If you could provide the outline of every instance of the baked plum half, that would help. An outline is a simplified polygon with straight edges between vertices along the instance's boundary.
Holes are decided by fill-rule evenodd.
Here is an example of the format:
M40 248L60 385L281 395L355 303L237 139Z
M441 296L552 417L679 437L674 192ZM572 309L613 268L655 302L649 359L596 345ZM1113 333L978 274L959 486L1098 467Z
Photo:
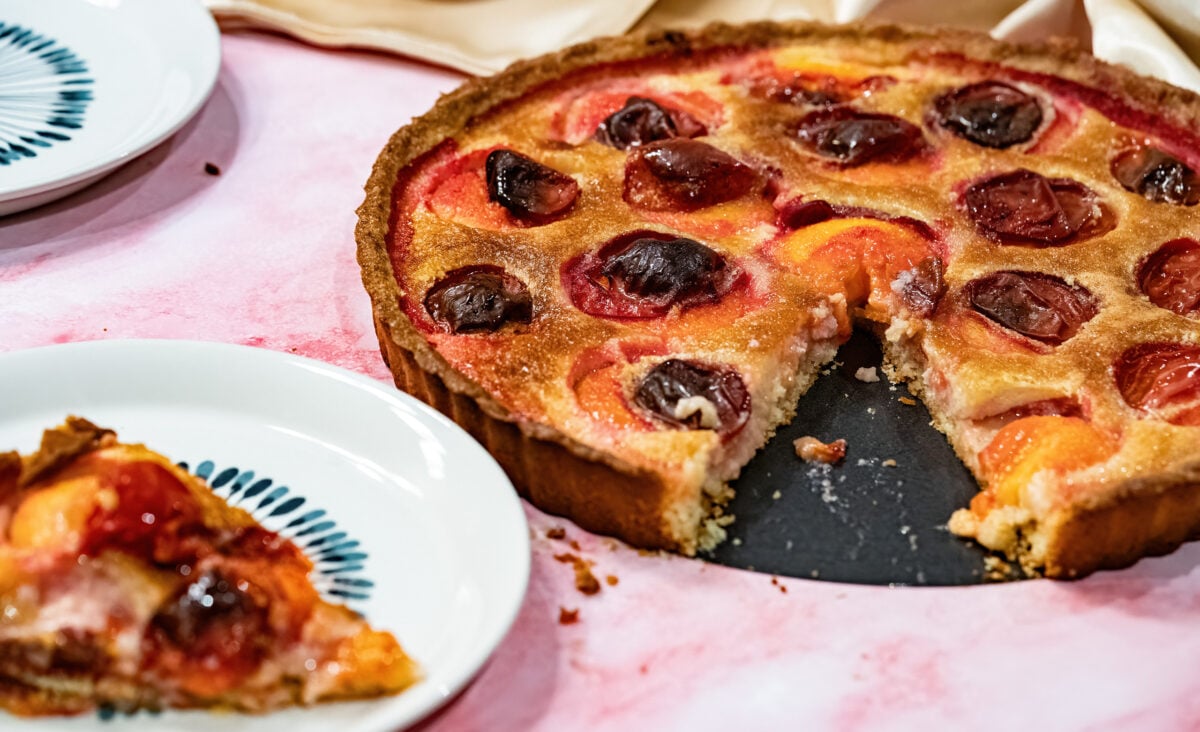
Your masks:
M1190 206L1200 203L1200 180L1194 170L1176 157L1156 148L1146 147L1126 151L1116 156L1111 163L1111 170L1115 179L1126 189L1139 194L1151 201Z
M966 190L963 201L968 215L983 234L1002 243L1036 246L1060 246L1071 243L1079 235L1088 232L1099 224L1103 214L1099 199L1091 189L1079 182L1062 178L1050 179L1030 170L1019 169L978 181Z
M1126 349L1114 364L1113 373L1118 388L1125 402L1134 408L1158 416L1178 425L1200 425L1200 346L1175 343L1145 343Z
M973 309L999 325L1034 340L1051 345L1060 345L1075 335L1081 327L1098 313L1097 301L1090 291L1081 286L1069 284L1057 276L1036 272L1000 271L973 280L965 286L965 294Z
M1029 141L1043 122L1043 113L1036 98L1007 83L991 80L971 84L946 93L934 101L934 112L937 123L957 136L984 147L1003 149Z
M810 151L848 167L853 167L874 162L903 162L921 153L926 146L920 128L901 118L892 115L864 112L845 105L809 113L797 122L794 132L797 139Z
M482 265L453 270L433 285L427 293L424 302L427 313L439 327L453 334L495 332L510 323L530 323L532 318L532 300L528 289L524 282L499 267Z
M692 211L740 198L761 184L758 172L726 152L706 143L685 138L674 138L639 146L631 152L626 163L623 194L625 202L652 211Z
M725 433L733 432L745 424L749 416L751 400L749 392L739 374L731 367L702 364L683 359L673 358L657 364L643 376L634 391L634 402L640 407L671 426L684 429L707 429Z
M650 318L663 316L676 307L683 308L717 302L732 289L741 272L720 253L708 246L692 239L662 232L642 230L620 235L601 246L597 252L585 254L570 261L563 268L564 285L575 306L590 315L618 318Z
M579 186L572 177L506 148L491 151L486 159L485 169L489 198L504 207L518 220L533 225L546 224L559 218L571 209L579 194Z
M647 143L679 137L690 138L706 134L707 128L692 116L679 110L669 110L650 98L631 96L623 107L605 119L598 127L594 137L601 143L620 150L627 150Z
M1166 243L1141 263L1137 276L1140 289L1154 305L1188 317L1200 316L1200 241L1189 238L1179 238Z

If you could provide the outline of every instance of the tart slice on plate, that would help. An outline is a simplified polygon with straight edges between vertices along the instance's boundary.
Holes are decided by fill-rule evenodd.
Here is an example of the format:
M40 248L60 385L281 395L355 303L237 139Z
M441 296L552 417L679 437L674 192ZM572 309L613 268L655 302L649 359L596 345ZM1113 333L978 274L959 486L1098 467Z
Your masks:
M693 553L723 539L730 479L794 412L796 401L857 325L879 334L891 378L909 382L982 487L979 496L950 521L951 529L1050 577L1077 576L1170 549L1200 532L1200 141L1200 97L1063 47L1010 45L976 34L887 26L764 23L605 39L516 65L495 77L470 81L394 136L376 162L359 215L358 251L383 353L399 385L450 415L487 446L534 504L635 544Z
M391 634L374 629L350 609L324 601L310 581L311 562L292 541L260 526L249 514L215 496L207 486L163 456L143 446L119 443L114 433L75 416L45 433L39 450L28 456L0 453L0 679L0 707L18 715L77 714L98 708L119 709L210 708L257 712L335 700L369 698L399 692L419 679L419 670Z

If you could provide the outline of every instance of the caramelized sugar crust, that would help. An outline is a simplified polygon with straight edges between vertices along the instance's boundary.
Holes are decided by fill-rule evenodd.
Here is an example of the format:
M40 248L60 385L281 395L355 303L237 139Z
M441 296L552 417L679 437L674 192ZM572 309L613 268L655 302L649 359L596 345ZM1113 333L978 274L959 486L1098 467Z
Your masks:
M880 331L893 378L910 380L984 490L951 528L1052 576L1073 576L1171 548L1200 529L1200 427L1200 365L1173 355L1169 374L1137 388L1171 390L1171 399L1131 403L1122 393L1122 355L1146 343L1191 345L1200 341L1198 320L1154 304L1139 289L1139 268L1167 241L1198 235L1197 208L1145 193L1147 187L1176 185L1168 199L1188 201L1185 170L1195 170L1200 101L1191 93L1108 66L1069 46L1011 46L978 35L897 27L794 24L717 25L691 34L661 33L602 40L514 66L493 78L469 82L393 137L375 165L359 215L359 257L384 353L400 385L449 412L487 445L535 503L637 544L691 552L720 537L725 483L793 410L794 401L858 320ZM723 280L706 291L693 270L642 262L711 295L662 308L580 309L629 284L569 267L632 232L696 241L720 255ZM533 317L465 335L438 325L422 302L448 272L479 266L499 267L529 290ZM485 162L498 150L511 150L574 180L579 194L563 212L533 225L490 191ZM710 409L684 389L665 401L637 399L647 374L681 358L702 371L735 371L749 392L750 412L730 431L726 398L708 389ZM1114 177L1113 160L1141 147L1160 150L1133 185ZM951 123L938 116L939 100L970 86L972 105ZM963 119L1002 124L1006 113L1022 128L962 135ZM631 101L621 120L651 120L613 145L614 118ZM986 82L1003 91L1012 108L977 106ZM1132 518L1159 505L1187 505L1134 530ZM654 297L650 270L633 283L639 297ZM556 465L556 476L530 466L533 454ZM1190 282L1172 269L1172 287Z

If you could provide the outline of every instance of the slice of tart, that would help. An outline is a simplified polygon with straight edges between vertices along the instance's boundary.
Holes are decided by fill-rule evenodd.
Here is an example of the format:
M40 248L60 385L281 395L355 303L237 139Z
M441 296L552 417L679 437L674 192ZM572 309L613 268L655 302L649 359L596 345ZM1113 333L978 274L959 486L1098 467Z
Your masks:
M368 698L399 692L419 678L418 669L390 633L375 630L350 609L323 601L309 579L312 564L293 542L258 525L250 515L215 496L208 487L163 456L140 445L120 444L114 433L72 416L63 425L45 432L40 449L30 456L0 453L0 707L18 715L75 714L97 709L215 708L256 712L334 700Z
M1200 531L1200 184L1200 100L1196 95L1103 63L1072 47L1008 45L974 34L913 28L766 23L606 39L519 64L490 79L472 80L392 138L374 166L357 228L359 255L382 349L399 385L449 414L488 447L534 504L635 544L693 553L722 539L729 480L793 412L796 401L856 325L879 334L891 378L910 382L983 489L950 523L952 529L1051 577L1076 576L1172 548Z

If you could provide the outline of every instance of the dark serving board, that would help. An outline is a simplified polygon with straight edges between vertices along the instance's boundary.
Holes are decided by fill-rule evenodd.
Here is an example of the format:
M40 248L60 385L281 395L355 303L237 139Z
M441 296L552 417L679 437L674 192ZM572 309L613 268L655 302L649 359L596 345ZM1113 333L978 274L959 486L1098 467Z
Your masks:
M902 404L898 398L911 396L903 385L891 385L880 371L880 382L864 384L853 376L859 367L880 365L881 357L877 341L860 331L842 348L831 372L821 377L800 401L796 418L784 428L753 458L733 485L738 494L729 507L737 520L728 527L730 538L706 558L720 564L779 575L871 584L950 585L984 582L983 549L950 535L945 526L951 512L967 504L979 488L941 433L929 425L930 417L924 406ZM804 462L794 454L793 440L808 434L827 442L843 437L848 443L845 461L833 466ZM893 467L882 464L889 459L897 463Z

